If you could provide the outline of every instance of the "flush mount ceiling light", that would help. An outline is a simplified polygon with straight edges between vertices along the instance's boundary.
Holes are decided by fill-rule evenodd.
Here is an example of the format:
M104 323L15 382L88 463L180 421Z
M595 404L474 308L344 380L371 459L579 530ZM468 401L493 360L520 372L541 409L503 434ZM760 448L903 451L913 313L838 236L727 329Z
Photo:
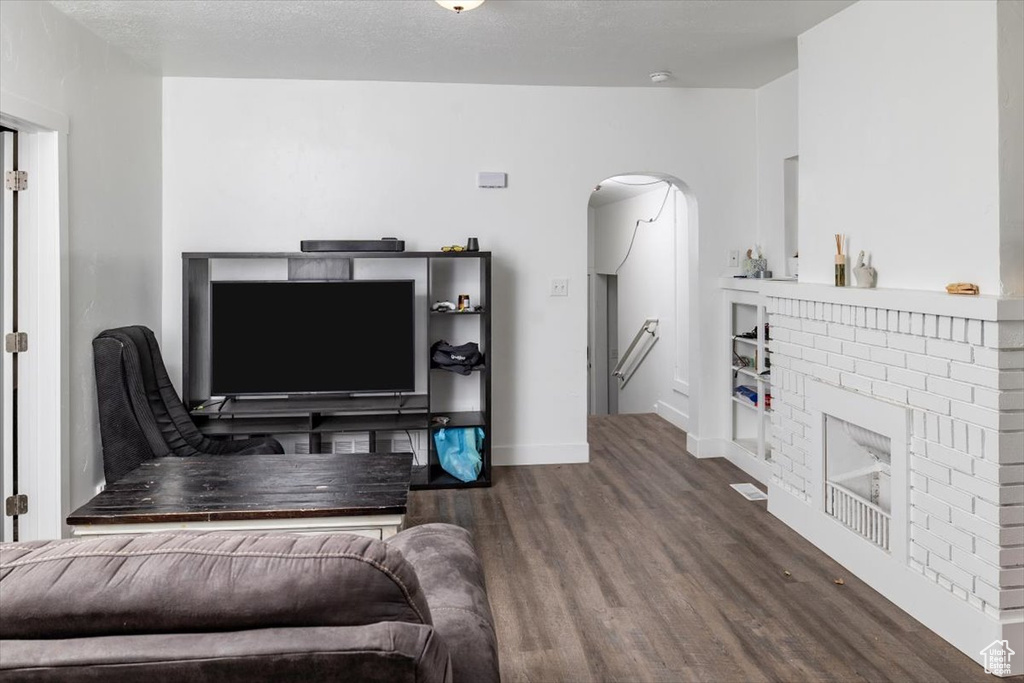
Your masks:
M435 0L439 5L458 14L464 11L468 11L476 8L483 4L484 0Z
M649 76L650 80L654 83L664 83L672 78L672 73L668 71L654 71Z

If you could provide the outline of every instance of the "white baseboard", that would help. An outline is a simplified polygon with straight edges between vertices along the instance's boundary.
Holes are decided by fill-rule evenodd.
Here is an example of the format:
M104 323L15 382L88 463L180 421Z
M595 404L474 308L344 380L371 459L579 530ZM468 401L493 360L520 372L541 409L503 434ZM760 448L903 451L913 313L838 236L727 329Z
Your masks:
M978 610L907 566L896 566L888 553L864 543L856 534L834 520L822 514L810 514L810 506L779 486L769 483L769 498L768 511L931 630L977 662L983 664L981 650L996 640L1007 640L1011 643L1019 643L1024 635L1024 620L1001 621ZM1024 674L1024 657L1019 654L1011 659L1012 675Z
M688 415L669 405L663 401L658 401L655 405L655 410L656 414L683 431L688 432L690 420Z
M718 438L701 438L687 433L686 451L694 457L700 459L723 457L763 485L767 485L771 475L769 464L754 457L731 440Z
M571 464L588 463L590 459L589 443L577 443L575 444L540 444L496 446L492 449L492 465L499 466L533 465L556 464Z
M771 470L768 463L753 456L747 451L732 441L724 441L724 447L725 451L723 455L727 460L763 485L767 485L771 476Z
M687 433L687 452L694 457L701 459L705 458L724 457L726 450L728 441L723 439L715 438L703 438Z

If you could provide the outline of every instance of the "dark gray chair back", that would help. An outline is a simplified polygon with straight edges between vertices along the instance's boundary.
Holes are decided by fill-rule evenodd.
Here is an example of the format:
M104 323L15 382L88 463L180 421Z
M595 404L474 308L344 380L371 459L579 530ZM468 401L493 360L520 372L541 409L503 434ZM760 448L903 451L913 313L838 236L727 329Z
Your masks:
M93 347L105 477L108 484L118 480L146 460L170 455L186 457L199 454L268 453L283 453L283 447L271 437L242 440L215 440L204 436L194 424L172 385L153 332L145 326L128 326L104 331L93 340Z

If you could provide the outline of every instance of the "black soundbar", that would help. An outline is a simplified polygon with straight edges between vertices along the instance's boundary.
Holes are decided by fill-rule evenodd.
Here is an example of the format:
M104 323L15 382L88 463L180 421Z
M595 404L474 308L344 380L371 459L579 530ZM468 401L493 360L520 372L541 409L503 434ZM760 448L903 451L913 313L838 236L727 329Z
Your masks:
M301 240L300 247L302 252L403 252L405 248L404 240L399 240L395 238L384 238L379 240Z

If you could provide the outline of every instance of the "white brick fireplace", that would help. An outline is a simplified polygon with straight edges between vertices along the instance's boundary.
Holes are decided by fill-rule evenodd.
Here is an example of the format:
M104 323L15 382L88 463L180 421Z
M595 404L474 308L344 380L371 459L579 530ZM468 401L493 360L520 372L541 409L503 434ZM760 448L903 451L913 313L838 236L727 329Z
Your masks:
M771 329L773 402L769 496L769 510L952 644L980 662L982 649L995 639L1024 644L1024 304L1021 300L896 291L838 289L825 286L771 283L763 287ZM868 455L833 457L835 487L830 483L826 451L840 452L828 439L841 431L852 433ZM1015 674L1022 672L1023 652L1013 662ZM841 498L838 509L832 496L837 485Z

